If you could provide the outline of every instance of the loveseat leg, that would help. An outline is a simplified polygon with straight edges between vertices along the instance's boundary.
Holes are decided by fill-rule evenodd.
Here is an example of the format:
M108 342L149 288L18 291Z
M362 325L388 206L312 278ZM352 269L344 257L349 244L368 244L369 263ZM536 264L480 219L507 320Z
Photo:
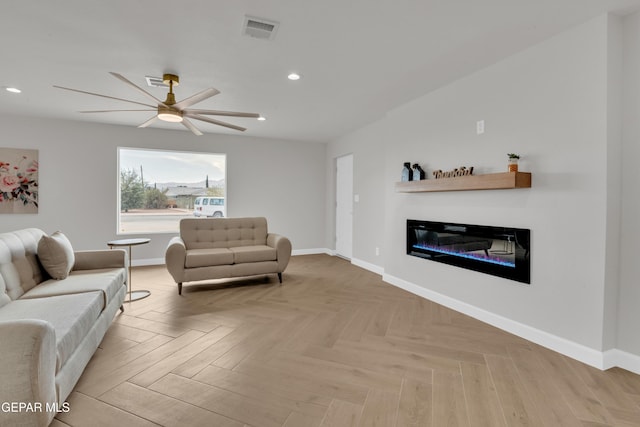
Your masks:
M182 293L182 283L178 283L177 286L178 284L178 292L180 296Z
M124 307L122 304L120 307L120 310L123 314L124 312Z
M282 281L282 273L281 272L277 273L278 275L279 282L281 285Z

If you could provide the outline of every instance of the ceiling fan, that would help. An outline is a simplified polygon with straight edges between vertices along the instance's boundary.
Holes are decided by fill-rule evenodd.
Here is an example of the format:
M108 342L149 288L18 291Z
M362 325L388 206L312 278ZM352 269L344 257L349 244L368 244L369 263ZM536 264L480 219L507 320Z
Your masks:
M103 110L79 111L83 113L97 113L135 111L156 111L155 115L137 127L143 128L149 126L157 120L180 123L196 135L201 136L202 132L188 119L194 119L241 131L247 130L245 128L208 117L206 115L257 118L261 116L259 114L227 111L194 109L188 108L193 105L220 93L217 89L209 88L202 91L180 101L176 102L173 87L179 85L179 76L172 74L163 74L163 82L170 87L164 102L130 81L120 74L111 71L110 74L132 87L149 99L154 101L156 105L152 105L139 102L81 90L54 85L56 88L112 99L148 107L147 109L127 110Z

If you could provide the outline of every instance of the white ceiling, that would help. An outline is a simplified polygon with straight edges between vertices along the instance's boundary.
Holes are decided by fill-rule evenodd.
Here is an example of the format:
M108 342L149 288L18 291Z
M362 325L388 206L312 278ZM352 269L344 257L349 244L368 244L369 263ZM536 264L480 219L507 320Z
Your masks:
M53 84L140 101L147 100L107 72L116 71L163 100L167 89L146 87L145 75L179 74L181 83L175 90L178 101L211 86L222 92L193 108L256 112L268 117L266 122L243 118L219 118L248 128L245 135L305 141L328 141L381 117L386 111L607 11L623 14L638 10L640 0L215 0L62 0L58 1L24 0L3 2L0 18L0 86L18 86L23 92L18 95L0 91L0 112L25 115L138 126L152 115L142 112L94 114L80 114L79 110L130 108L130 104L54 89ZM257 40L241 34L245 14L280 22L274 41ZM205 133L238 133L233 130L193 121ZM293 70L303 73L303 79L293 83L285 77ZM187 130L178 124L160 124L174 128Z

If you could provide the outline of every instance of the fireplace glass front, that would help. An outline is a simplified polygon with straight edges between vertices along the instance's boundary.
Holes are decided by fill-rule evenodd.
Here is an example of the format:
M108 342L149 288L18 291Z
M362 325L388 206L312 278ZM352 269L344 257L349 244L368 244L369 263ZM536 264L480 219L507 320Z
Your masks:
M427 221L408 219L407 224L407 254L434 261L448 264L529 284L530 280L530 230L525 229Z

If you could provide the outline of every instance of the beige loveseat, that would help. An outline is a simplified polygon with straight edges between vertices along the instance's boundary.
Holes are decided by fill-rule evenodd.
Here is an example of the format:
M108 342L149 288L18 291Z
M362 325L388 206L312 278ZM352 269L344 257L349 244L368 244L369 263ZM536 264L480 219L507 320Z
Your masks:
M165 256L167 268L178 286L178 294L182 293L182 284L185 282L268 274L278 274L279 280L282 284L282 273L287 266L291 255L292 246L288 238L268 232L266 219L262 217L254 218L192 218L182 219L180 223L180 236L172 238L168 245Z
M59 253L42 243L51 243L53 237L36 228L0 234L0 363L0 426L48 426L58 411L72 410L65 401L97 348L126 295L125 251L111 250L74 252L69 243L65 248L67 253ZM63 258L68 267L53 265ZM60 279L50 278L52 274Z

